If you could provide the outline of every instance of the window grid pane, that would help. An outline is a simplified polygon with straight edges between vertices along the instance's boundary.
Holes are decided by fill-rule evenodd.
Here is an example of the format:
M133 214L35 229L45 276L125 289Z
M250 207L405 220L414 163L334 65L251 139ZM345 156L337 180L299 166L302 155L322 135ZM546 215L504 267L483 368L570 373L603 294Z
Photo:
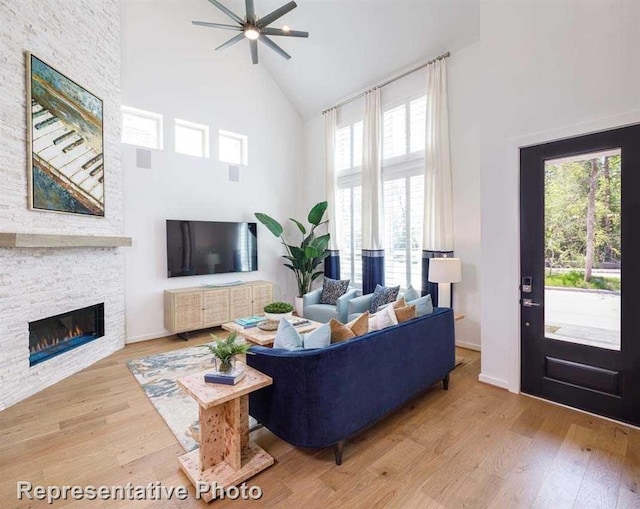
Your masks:
M398 285L405 287L407 283L407 265L406 261L407 243L406 227L407 223L406 182L407 178L388 180L383 183L384 222L385 226L385 285Z
M175 149L176 153L200 157L209 157L208 137L209 133L208 126L201 126L181 121L176 119L175 128Z
M347 126L336 131L335 154L335 164L337 172L349 169L351 166L351 126Z
M355 286L361 287L363 279L362 270L362 212L362 187L359 185L353 188L353 240L354 252L353 256L354 262L354 268L352 282Z
M124 106L122 108L122 132L121 139L122 143L129 144L152 149L162 149L162 115Z
M424 179L423 175L411 176L409 181L410 211L409 223L410 233L410 273L408 279L414 287L419 290L422 285L422 245L424 206Z
M363 122L361 121L353 124L353 156L352 167L358 167L362 166L363 148Z
M406 105L403 105L389 110L383 113L383 159L388 159L406 154L407 144L406 135Z
M410 102L410 152L413 153L425 150L426 123L426 96L424 96Z

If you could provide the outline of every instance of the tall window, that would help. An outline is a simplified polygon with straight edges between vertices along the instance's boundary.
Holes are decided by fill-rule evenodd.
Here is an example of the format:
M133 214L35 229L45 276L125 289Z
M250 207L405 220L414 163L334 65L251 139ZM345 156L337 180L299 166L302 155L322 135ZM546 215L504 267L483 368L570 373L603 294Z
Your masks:
M421 253L424 197L424 162L426 107L426 96L421 96L391 107L383 112L383 153L383 189L385 268L385 285L399 285L405 289L410 284L419 289L421 285Z
M382 124L382 172L383 216L385 259L385 284L406 287L411 283L417 288L421 287L422 233L424 198L424 166L426 95L392 105L383 111ZM355 286L362 285L362 233L361 226L363 121L340 127L336 132L335 157L338 189L336 209L341 260L341 277L350 279Z
M341 278L350 279L353 286L359 287L362 283L362 259L361 255L362 243L361 213L362 201L361 171L362 161L363 121L344 126L336 131L335 162L338 175L338 187L336 209L336 215L339 222L337 229L339 238L341 269Z

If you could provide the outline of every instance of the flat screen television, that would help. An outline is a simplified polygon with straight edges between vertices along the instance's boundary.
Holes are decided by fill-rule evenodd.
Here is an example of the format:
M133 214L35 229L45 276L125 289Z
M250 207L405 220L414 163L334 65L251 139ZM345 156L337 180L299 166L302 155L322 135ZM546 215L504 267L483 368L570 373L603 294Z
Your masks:
M173 277L255 271L258 270L257 251L257 230L256 223L246 222L220 222L202 221L166 220L167 260L168 277Z

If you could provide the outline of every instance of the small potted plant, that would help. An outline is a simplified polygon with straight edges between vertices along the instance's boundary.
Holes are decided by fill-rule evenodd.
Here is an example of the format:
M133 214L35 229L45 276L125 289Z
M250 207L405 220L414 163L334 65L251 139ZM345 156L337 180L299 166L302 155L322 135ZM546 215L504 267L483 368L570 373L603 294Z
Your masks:
M246 354L251 345L247 343L237 342L237 334L234 330L225 340L218 340L213 344L207 345L209 349L214 356L215 368L219 373L230 373L233 369L235 365L235 356L242 354ZM218 339L215 335L211 334L213 338Z
M274 302L265 306L264 309L265 317L269 320L275 321L279 321L283 318L287 319L291 319L293 315L293 307L290 303L284 302Z

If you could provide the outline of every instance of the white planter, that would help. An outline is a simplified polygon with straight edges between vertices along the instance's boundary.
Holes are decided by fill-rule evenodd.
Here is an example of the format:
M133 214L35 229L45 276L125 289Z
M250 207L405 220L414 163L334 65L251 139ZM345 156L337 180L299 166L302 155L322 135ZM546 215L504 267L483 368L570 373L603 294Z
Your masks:
M303 317L304 308L303 305L303 297L295 297L295 309L298 317Z
M276 321L280 322L279 321L283 318L288 320L293 318L293 312L283 313L272 313L265 312L265 317L269 320Z

